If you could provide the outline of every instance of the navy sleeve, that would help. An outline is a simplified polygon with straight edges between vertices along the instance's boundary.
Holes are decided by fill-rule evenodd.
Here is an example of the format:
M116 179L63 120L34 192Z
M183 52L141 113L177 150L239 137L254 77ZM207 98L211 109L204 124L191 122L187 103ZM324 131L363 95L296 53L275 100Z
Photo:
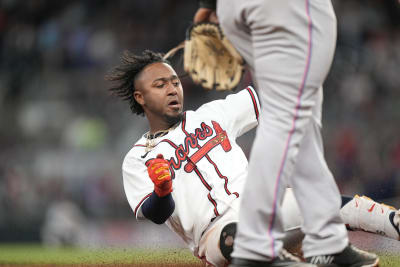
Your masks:
M163 197L159 197L154 191L149 198L145 200L141 208L144 216L148 219L157 224L162 224L170 217L173 212L175 208L175 203L172 197L171 193Z

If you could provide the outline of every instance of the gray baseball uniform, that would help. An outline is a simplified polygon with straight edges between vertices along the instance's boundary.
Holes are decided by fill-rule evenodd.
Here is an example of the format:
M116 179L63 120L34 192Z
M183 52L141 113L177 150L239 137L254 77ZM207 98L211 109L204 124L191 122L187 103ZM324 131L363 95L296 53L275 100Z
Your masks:
M252 70L258 89L262 110L250 160L248 178L244 190L233 257L267 261L276 256L282 246L283 228L280 208L285 186L292 186L302 214L304 218L303 230L306 236L303 242L304 257L336 253L344 249L348 242L347 234L339 214L340 198L337 186L324 158L320 129L322 102L322 85L331 65L336 43L336 18L330 0L217 0L217 14L221 25L226 35L243 56Z

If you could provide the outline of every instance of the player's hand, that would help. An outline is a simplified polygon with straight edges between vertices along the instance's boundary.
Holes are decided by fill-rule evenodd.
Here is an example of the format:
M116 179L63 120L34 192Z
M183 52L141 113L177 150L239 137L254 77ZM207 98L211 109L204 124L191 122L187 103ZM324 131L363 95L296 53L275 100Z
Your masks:
M212 22L217 24L219 23L218 18L216 14L215 10L207 8L199 8L195 14L194 17L193 21L196 25L196 23L205 22Z
M156 194L160 197L161 197L165 196L173 191L172 186L171 174L169 168L169 163L168 161L164 159L162 154L158 154L156 159L150 160L147 169L149 176L154 184L154 190Z

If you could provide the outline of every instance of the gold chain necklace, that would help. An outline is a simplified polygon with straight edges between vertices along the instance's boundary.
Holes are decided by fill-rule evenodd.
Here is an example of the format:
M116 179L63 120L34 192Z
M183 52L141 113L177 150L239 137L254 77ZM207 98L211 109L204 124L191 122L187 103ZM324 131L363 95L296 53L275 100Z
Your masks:
M145 152L148 152L152 150L156 145L156 140L160 137L164 136L177 127L179 123L175 124L167 129L158 131L153 134L150 134L150 132L145 133L146 142L145 146L146 146Z

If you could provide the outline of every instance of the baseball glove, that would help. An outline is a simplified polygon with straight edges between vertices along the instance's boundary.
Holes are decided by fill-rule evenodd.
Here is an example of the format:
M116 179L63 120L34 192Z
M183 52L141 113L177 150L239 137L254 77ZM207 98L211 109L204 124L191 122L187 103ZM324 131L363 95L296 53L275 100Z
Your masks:
M225 36L218 24L207 22L193 25L188 29L186 39L183 45L177 47L177 49L184 47L184 58L183 56L184 69L191 77L194 82L206 89L227 90L234 90L240 81L244 71L244 60ZM177 51L173 49L164 57L168 57Z

